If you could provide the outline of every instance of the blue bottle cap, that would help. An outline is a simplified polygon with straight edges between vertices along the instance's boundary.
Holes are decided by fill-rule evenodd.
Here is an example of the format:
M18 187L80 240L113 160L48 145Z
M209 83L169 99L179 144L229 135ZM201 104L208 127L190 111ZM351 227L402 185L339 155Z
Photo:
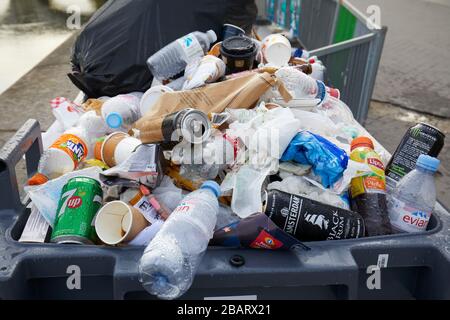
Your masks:
M418 167L431 171L436 172L438 169L440 164L440 160L436 158L426 155L420 155L417 161L417 167Z
M106 120L107 125L111 128L116 129L121 127L123 122L122 116L118 113L116 112L112 112L108 114L105 120Z
M220 186L214 181L207 181L203 183L200 189L209 189L217 196L215 197L219 197L221 193Z

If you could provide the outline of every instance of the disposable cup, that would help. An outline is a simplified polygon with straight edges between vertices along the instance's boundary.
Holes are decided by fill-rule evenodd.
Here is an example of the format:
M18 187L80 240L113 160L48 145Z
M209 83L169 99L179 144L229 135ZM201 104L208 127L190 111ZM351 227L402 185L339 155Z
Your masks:
M122 163L135 151L138 146L142 144L142 142L138 139L132 137L128 137L120 141L116 147L114 154L114 158L116 165L118 165Z
M223 40L227 39L234 36L240 36L245 35L245 31L241 28L235 25L231 24L224 24L223 27Z
M292 49L291 45L289 41L286 37L281 34L273 34L268 36L263 40L262 51L263 57L265 62L271 65L280 67L287 66L291 58Z
M121 132L115 132L106 137L101 147L101 160L105 163L110 167L112 167L116 165L115 156L115 151L117 147L117 146L120 142L130 136L125 133Z
M143 230L150 224L148 222L144 217L139 210L121 201L114 201L107 204L100 209L95 220L95 228L98 236L102 242L108 245L116 245L128 242L132 240Z

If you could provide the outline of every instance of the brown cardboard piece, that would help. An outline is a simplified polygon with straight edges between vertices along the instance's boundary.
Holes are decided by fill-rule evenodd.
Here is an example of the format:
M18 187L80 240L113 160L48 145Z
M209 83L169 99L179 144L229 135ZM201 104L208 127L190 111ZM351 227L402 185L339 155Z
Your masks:
M281 82L275 76L268 73L256 73L247 76L207 85L203 87L191 90L164 93L146 115L135 123L134 127L140 131L140 138L143 143L151 143L160 141L162 136L161 129L162 121L166 115L188 108L192 108L200 110L207 114L223 112L227 108L253 108L264 93L271 87L276 87L285 101L290 101L292 97Z

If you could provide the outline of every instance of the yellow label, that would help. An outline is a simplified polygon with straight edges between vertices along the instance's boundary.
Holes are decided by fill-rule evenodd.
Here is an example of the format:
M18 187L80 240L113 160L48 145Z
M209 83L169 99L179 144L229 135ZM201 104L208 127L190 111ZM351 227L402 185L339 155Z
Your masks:
M383 164L378 154L374 151L369 148L360 147L354 150L351 154L350 158L354 161L367 164L371 170L371 173L360 177L354 178L351 183L351 193L352 199L362 194L367 193L385 193L386 189L385 169Z

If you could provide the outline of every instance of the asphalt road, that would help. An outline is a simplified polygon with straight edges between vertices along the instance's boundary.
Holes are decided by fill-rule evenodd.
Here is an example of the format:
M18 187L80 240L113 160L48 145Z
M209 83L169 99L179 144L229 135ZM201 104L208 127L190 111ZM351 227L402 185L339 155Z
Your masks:
M374 93L373 99L398 105L415 110L440 116L450 118L450 35L450 0L350 0L354 5L364 13L369 5L379 5L381 10L381 24L388 26L388 31Z

